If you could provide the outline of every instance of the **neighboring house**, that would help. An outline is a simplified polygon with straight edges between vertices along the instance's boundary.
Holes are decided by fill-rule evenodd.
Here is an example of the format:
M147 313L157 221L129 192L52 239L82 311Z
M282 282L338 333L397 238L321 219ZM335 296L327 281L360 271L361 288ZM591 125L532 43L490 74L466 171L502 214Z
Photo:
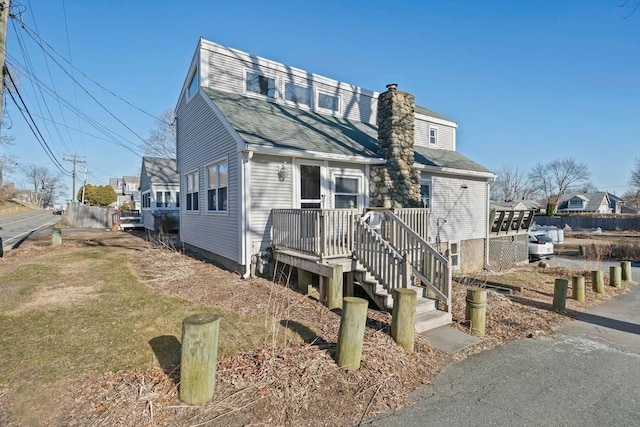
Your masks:
M566 194L560 198L556 212L557 213L612 213L611 203L610 201L609 194L605 192L595 192L593 193L578 193Z
M172 159L153 157L143 157L140 178L141 210L144 226L148 230L157 231L161 228L165 231L176 231L179 227L180 191L179 176L177 170L176 160Z
M117 197L114 207L118 208L123 204L129 204L131 209L140 209L140 194L139 190L140 182L140 177L132 176L124 176L121 178L109 178L109 185L113 187L116 193Z
M414 97L388 84L388 90L381 94L200 39L176 106L177 128L177 159L181 188L181 239L186 245L197 249L247 277L271 247L276 260L315 273L330 282L333 267L341 261L345 272L352 271L349 255L361 248L362 239L373 239L370 228L357 219L369 206L377 206L388 224L414 221L410 227L399 226L405 232L419 233L421 256L428 252L446 270L430 269L442 281L451 267L466 271L479 270L487 264L489 185L496 175L456 151L457 122L414 104ZM396 265L404 249L376 240L395 261L388 259L384 263ZM441 253L449 252L451 265L434 248ZM317 257L313 260L297 255L302 252ZM421 275L422 283L430 278Z
M626 201L615 195L610 193L607 193L610 203L611 213L618 213L637 214L638 210L628 205Z

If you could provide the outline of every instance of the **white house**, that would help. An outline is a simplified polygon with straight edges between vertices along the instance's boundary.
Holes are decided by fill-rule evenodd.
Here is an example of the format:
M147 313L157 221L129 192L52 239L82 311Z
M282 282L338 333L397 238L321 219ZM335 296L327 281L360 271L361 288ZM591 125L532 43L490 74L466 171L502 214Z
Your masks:
M175 159L152 157L143 157L140 178L141 210L142 221L145 229L157 231L161 228L165 231L174 231L178 229L179 223L180 195L180 182Z

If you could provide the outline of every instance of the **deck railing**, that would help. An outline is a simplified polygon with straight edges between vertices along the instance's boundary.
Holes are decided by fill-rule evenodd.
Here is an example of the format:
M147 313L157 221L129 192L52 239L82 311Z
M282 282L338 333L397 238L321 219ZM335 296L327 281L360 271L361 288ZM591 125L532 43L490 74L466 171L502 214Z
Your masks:
M429 244L394 212L386 210L385 215L384 237L393 247L400 251L405 260L409 262L415 276L430 292L437 299L445 304L450 312L451 292L451 273L449 260Z
M273 217L273 228L272 237L274 247L281 247L320 257L321 260L334 257L352 256L354 235L353 230L354 217L358 216L357 210L347 209L275 209L272 211Z

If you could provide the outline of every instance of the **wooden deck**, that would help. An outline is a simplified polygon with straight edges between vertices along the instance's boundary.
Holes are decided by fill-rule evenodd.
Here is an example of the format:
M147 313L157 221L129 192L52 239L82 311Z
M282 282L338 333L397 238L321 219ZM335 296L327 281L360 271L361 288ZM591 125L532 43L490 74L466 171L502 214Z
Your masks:
M339 265L343 273L362 271L374 279L390 295L393 289L414 286L426 286L429 296L441 302L441 306L450 312L451 296L451 271L448 257L440 253L427 243L428 227L428 209L400 209L394 210L376 209L384 218L381 228L375 230L368 225L358 211L347 209L275 209L273 213L273 252L275 261L317 274L322 278L334 278L335 267Z

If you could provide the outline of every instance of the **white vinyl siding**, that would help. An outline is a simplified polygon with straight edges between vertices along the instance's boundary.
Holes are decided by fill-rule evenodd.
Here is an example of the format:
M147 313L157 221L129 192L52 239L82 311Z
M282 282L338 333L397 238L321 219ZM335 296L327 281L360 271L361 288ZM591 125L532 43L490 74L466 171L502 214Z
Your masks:
M415 145L420 146L450 150L455 150L455 128L440 124L434 124L424 120L416 118L415 121ZM437 145L431 144L429 140L429 129L431 127L437 129Z
M184 173L181 173L181 187L180 192L183 199L180 204L182 213L180 226L182 239L185 243L197 247L226 258L238 264L242 264L240 252L241 238L239 227L239 165L236 142L201 95L197 94L188 104L180 104L177 110L178 126L178 148L177 155L179 170L187 172L199 169L199 197L200 211L194 214L186 214L185 197L186 193ZM228 157L228 215L206 215L205 166L224 157Z
M376 94L366 90L353 90L353 86L309 73L265 59L257 57L212 43L203 41L202 54L208 64L208 77L207 81L210 88L234 93L246 93L245 82L245 71L255 72L275 79L277 97L274 101L284 103L285 83L290 82L310 89L312 98L310 102L312 106L317 105L317 91L340 97L340 116L350 119L371 123L375 123L377 104ZM327 110L316 110L327 114Z
M250 194L251 212L250 226L251 234L250 239L252 243L251 253L254 254L270 246L270 233L272 225L271 209L287 209L293 207L293 175L291 171L291 159L286 159L288 171L284 180L280 182L278 172L283 163L283 158L255 154L251 162Z
M484 238L488 221L488 213L486 208L487 186L484 180L478 180L464 179L442 175L431 175L430 198L429 233L430 239L433 244L438 234L438 228L440 233L439 239L442 243ZM427 180L427 175L423 174L422 179Z

